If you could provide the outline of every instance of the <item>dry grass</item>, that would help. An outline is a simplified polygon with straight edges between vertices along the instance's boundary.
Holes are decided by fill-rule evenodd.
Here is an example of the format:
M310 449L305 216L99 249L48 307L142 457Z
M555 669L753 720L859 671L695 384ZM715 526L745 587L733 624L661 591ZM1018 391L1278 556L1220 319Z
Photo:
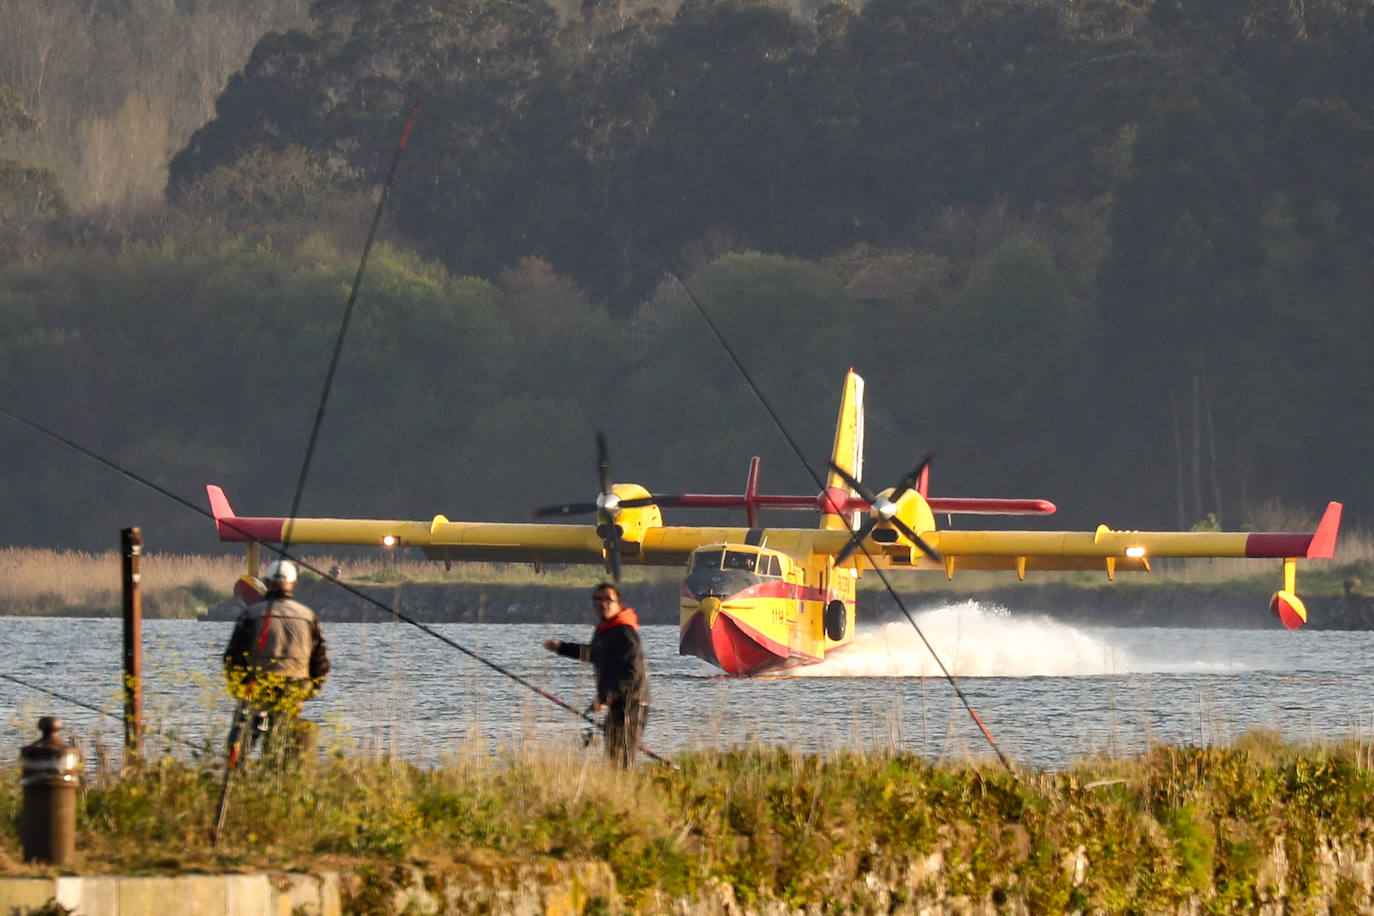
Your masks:
M1156 564L1155 577L1165 581L1187 583L1204 583L1252 578L1256 576L1272 576L1280 560L1261 561L1241 558L1195 558L1184 560L1163 561ZM1328 570L1374 565L1374 534L1364 529L1343 529L1340 535L1333 560L1305 562L1299 563L1299 585L1306 574ZM1312 530L1310 521L1306 527L1301 526L1284 530ZM1267 527L1259 530L1281 530ZM1345 576L1342 571L1337 578Z
M117 552L93 553L12 547L0 549L0 614L44 614L51 615L118 614L121 604L121 557ZM300 559L308 566L302 577L311 579L309 568L333 573L342 581L363 584L384 584L408 581L431 582L525 584L585 586L588 578L584 567L559 567L536 573L527 565L481 563L456 565L449 571L438 563L401 556L339 558L307 554ZM208 556L148 553L141 560L144 608L148 616L193 616L228 596L234 583L246 568L242 555ZM658 581L665 575L681 575L676 567L635 570L625 577L627 583Z
M99 554L26 548L0 548L0 607L9 610L28 606L117 607L121 599L121 556L115 552ZM227 592L241 570L242 560L226 557L205 557L167 554L150 554L143 557L140 568L145 594L201 586Z

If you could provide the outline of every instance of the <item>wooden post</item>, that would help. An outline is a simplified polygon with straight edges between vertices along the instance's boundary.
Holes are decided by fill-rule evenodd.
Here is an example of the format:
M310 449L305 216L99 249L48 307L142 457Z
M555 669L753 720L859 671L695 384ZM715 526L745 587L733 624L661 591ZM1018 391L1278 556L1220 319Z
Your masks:
M141 590L140 561L143 541L139 527L121 529L123 604L123 664L125 707L125 736L126 764L138 758L143 727L142 714Z

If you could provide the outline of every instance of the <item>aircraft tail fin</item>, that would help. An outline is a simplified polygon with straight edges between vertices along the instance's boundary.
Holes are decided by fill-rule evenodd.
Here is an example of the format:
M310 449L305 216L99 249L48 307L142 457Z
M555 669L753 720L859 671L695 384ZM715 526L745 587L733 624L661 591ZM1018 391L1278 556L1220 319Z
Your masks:
M844 470L857 480L862 480L863 463L864 421L863 403L864 381L851 368L846 375L830 462ZM826 513L821 516L821 528L842 530L846 527L844 518ZM849 488L842 477L832 469L827 476L827 488L838 488L850 493ZM860 513L856 510L849 522L851 529L861 523Z

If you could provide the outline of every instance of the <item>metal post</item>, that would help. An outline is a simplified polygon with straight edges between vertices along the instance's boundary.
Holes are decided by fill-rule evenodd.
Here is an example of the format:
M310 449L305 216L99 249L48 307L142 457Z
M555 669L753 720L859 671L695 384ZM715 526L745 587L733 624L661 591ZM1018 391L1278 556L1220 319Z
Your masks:
M21 785L23 797L20 828L24 860L62 865L72 862L75 850L76 790L82 763L79 752L57 736L63 725L59 718L48 716L38 720L43 739L21 748Z
M138 758L143 728L142 718L141 585L140 562L143 541L139 527L121 529L123 601L123 662L125 705L125 735L126 763Z

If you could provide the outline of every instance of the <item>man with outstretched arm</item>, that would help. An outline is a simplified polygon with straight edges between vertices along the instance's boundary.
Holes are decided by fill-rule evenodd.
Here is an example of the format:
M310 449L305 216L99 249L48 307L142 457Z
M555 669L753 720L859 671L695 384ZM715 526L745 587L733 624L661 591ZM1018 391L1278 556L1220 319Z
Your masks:
M607 710L605 725L605 745L608 762L626 768L634 761L647 719L649 692L647 671L637 617L632 607L622 606L618 586L603 582L595 587L592 594L593 609L598 622L591 642L586 644L547 639L543 644L545 649L563 656L593 664L596 676L596 695L592 711Z

